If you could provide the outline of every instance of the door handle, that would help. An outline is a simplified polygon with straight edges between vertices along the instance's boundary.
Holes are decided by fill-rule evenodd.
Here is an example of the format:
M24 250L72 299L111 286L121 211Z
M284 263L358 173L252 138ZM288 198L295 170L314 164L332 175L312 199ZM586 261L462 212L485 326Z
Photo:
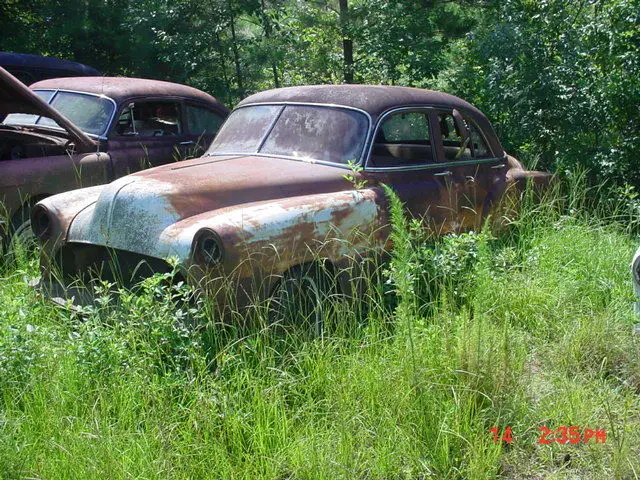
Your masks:
M447 177L452 175L452 172L450 171L441 171L443 172L438 172L434 173L434 176Z
M507 165L503 163L501 164L496 165L489 167L492 169L501 169L505 167Z
M466 176L465 179L466 183L474 183L475 181L475 177L473 176Z
M184 141L179 143L180 146L190 146L195 144L195 142L193 141Z

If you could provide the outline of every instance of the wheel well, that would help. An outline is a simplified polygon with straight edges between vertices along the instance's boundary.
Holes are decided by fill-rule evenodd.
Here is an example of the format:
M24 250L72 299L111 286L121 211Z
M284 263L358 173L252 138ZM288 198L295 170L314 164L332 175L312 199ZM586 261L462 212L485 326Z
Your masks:
M24 220L25 216L24 214L26 209L26 214L29 215L31 210L35 204L49 196L49 195L43 194L30 197L20 205L20 207L14 211L11 217L10 234L17 229Z
M327 274L331 280L335 280L335 283L332 282L338 292L335 293L339 293L343 290L340 280L336 276L336 269L334 263L327 259L322 259L319 261L312 261L290 266L271 287L270 297L274 295L279 287L282 281L289 276L299 274L298 272L308 272L314 269L322 268Z

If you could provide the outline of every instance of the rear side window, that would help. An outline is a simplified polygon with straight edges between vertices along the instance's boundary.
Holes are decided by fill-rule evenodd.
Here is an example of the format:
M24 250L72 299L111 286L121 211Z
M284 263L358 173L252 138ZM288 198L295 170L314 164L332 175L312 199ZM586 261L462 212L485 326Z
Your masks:
M197 135L214 134L218 131L224 119L220 114L205 108L191 105L186 105L186 120L189 133Z
M492 158L491 153L483 137L475 123L465 118L465 122L470 132L470 138L464 146L456 123L452 114L443 112L438 115L439 122L446 161L463 160L478 158Z

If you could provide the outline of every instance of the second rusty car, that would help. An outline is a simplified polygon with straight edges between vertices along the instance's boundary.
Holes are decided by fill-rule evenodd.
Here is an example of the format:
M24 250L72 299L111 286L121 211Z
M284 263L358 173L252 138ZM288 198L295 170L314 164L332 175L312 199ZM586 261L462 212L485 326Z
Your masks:
M204 157L133 174L105 186L78 190L43 200L33 209L33 229L42 242L42 286L54 298L80 294L68 286L82 273L94 270L107 280L137 278L152 271L168 272L172 256L187 280L204 287L214 275L232 275L238 280L237 301L243 305L256 290L262 298L272 295L284 281L297 278L318 255L335 269L346 265L354 248L363 253L386 248L388 240L388 204L382 185L389 185L404 203L409 213L424 220L424 226L436 234L479 228L511 186L527 181L547 182L548 174L525 170L519 162L505 152L488 119L479 110L459 98L444 93L405 87L343 85L284 88L258 93L242 101L230 115Z
M33 205L45 197L77 188L109 183L115 179L147 167L160 165L204 152L228 113L228 109L210 95L191 87L162 81L120 77L68 77L37 82L28 88L5 70L0 68L0 135L0 239L5 245L18 238L24 240L30 235L29 212Z

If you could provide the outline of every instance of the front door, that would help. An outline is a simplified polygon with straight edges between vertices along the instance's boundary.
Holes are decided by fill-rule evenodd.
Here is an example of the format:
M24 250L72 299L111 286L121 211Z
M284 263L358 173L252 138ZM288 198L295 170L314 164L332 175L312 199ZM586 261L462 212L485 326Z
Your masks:
M177 161L181 159L183 143L190 140L185 131L181 113L181 105L180 101L162 100L144 100L130 103L123 108L109 138L109 150L112 155L115 178L147 168Z
M365 177L376 184L384 183L392 187L413 217L423 219L426 227L435 235L440 235L454 230L457 216L458 180L450 168L438 163L434 145L433 130L430 126L431 109L408 108L394 111L384 116L375 134L373 147L365 169Z

